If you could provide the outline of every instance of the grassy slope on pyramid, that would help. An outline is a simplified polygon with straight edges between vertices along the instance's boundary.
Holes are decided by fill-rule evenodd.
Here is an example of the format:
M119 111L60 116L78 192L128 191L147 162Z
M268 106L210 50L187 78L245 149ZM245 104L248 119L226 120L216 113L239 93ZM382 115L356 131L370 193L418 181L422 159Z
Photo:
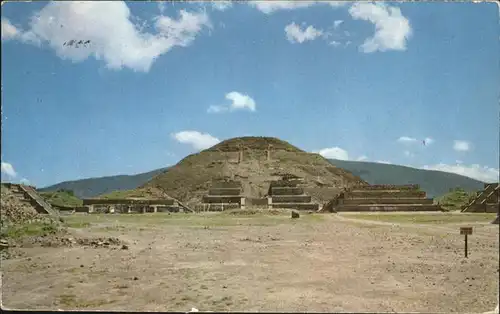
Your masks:
M271 181L280 180L283 175L293 175L304 179L305 192L312 196L314 202L325 202L339 193L341 188L368 184L348 171L333 166L324 158L317 154L308 153L284 141L269 137L242 137L227 140L201 152L188 156L175 165L131 193L136 195L143 191L152 189L162 191L164 195L169 195L190 205L200 203L202 198L215 181L237 181L241 182L244 197L258 198L266 196ZM272 144L271 160L267 161L267 148ZM238 163L239 150L243 150L243 160ZM124 196L128 193L121 192Z

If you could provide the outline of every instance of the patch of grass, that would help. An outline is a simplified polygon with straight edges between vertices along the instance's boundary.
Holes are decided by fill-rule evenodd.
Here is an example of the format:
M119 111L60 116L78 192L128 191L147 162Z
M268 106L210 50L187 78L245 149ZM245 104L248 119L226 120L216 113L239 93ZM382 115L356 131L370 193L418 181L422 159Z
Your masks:
M118 229L120 223L134 224L150 226L163 225L173 225L198 227L211 226L233 226L242 225L265 226L290 223L312 223L325 220L322 214L302 214L300 219L296 219L292 220L289 213L268 215L264 212L246 216L236 215L223 212L219 213L210 213L206 214L202 213L173 213L169 215L165 213L127 214L94 214L82 216L76 215L67 217L67 224L81 224L90 223L88 224L111 223L119 225L105 228Z
M41 196L49 203L56 206L74 207L83 206L83 201L74 195L72 191L66 190L59 190L55 192L40 192Z
M96 308L102 305L113 303L113 302L108 301L104 300L86 300L78 299L76 295L72 294L63 294L58 297L58 303L67 308Z
M476 195L476 192L467 192L460 188L456 188L447 193L440 197L435 199L435 203L440 205L445 210L450 211L454 211L461 210L463 206L467 205Z
M72 221L68 222L67 220L66 225L67 227L74 228L87 228L91 226L91 223L83 221Z
M32 236L43 236L56 233L59 231L58 227L54 224L44 223L40 223L36 222L29 224L17 225L7 228L3 228L0 233L0 238L7 238L18 239L23 237Z
M489 222L496 217L496 213L438 213L434 214L417 214L413 215L409 214L382 214L378 215L370 214L354 214L348 216L357 219L388 222L405 223L428 224L441 224L467 222Z

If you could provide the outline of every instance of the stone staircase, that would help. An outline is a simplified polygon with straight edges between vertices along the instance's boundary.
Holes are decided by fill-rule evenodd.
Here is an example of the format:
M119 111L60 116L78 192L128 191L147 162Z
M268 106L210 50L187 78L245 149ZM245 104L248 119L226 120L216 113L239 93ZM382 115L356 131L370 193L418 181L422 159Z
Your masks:
M277 208L281 208L303 210L307 210L318 211L319 207L319 204L313 203L310 195L305 194L304 189L299 186L301 179L294 179L290 180L272 181L268 191L268 209Z
M474 199L461 210L461 212L473 212L494 213L498 213L500 204L500 183L495 183L491 184L487 183L484 186L484 190L477 195Z
M418 185L403 185L399 186L393 185L370 185L368 186L360 186L344 191L334 199L327 203L322 209L322 211L336 212L357 211L381 211L385 212L392 211L441 211L441 206L433 204L433 199L427 199L425 191L420 191Z
M202 199L202 203L195 206L195 211L221 211L229 209L241 208L245 208L245 198L242 194L242 187L240 182L236 181L223 181L221 182L214 182L206 195L204 195Z
M55 209L40 196L34 187L26 185L18 184L6 183L2 183L2 185L10 189L13 194L23 203L27 204L33 207L38 213L51 215L57 217L59 216L59 212Z

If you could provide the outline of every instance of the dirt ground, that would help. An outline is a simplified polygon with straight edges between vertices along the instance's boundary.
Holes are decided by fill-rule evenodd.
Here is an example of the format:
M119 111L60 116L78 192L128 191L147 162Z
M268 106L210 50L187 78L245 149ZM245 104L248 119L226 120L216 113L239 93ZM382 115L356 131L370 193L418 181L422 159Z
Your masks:
M127 246L81 246L45 247L35 246L15 249L22 251L22 257L1 261L3 308L16 309L65 309L148 311L187 311L194 307L201 311L344 312L489 312L497 305L499 256L498 226L486 223L495 216L463 215L464 222L444 217L438 224L433 219L410 223L396 219L369 219L368 215L306 214L292 220L288 214L243 216L224 214L146 214L142 215L85 215L68 217L73 237L117 237ZM474 227L474 233L469 239L469 258L464 258L464 239L458 230L461 225Z

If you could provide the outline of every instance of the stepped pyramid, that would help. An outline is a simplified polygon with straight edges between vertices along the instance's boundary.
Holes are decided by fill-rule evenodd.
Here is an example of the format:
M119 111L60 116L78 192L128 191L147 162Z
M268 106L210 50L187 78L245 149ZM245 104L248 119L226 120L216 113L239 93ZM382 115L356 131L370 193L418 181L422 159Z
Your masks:
M500 193L500 183L484 183L484 190L479 193L473 200L462 209L462 212L476 212L495 213L499 213Z
M346 190L333 199L324 206L321 211L332 212L355 211L438 211L442 210L440 206L433 204L433 199L426 198L426 192L420 190L418 185L369 185L367 186L360 186Z

